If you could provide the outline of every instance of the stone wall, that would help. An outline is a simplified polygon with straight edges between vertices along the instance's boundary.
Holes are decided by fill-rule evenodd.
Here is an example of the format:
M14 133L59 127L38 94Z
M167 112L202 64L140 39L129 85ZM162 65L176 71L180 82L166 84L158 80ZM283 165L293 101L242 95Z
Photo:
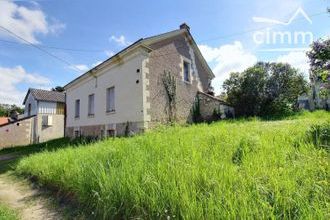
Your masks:
M199 92L198 91L197 97L199 100L201 118L205 121L210 121L215 120L218 116L218 120L219 119L231 118L235 116L234 108L228 105L228 104L221 100L215 97L205 93Z
M147 77L149 84L146 89L149 91L149 96L147 101L150 103L150 109L148 109L148 114L150 115L151 123L149 123L149 128L160 123L165 123L169 121L168 98L163 83L163 77L164 71L169 71L176 79L176 100L176 118L178 122L191 122L192 118L191 112L197 92L198 90L206 91L208 88L208 83L209 79L208 74L201 64L201 63L195 55L188 40L182 35L156 43L150 46L153 50L150 54L149 60L146 65L149 71ZM185 82L183 79L183 60L191 62L191 83Z
M0 149L10 147L27 145L32 143L33 141L33 130L35 119L35 117L28 117L6 125L2 126L0 126Z

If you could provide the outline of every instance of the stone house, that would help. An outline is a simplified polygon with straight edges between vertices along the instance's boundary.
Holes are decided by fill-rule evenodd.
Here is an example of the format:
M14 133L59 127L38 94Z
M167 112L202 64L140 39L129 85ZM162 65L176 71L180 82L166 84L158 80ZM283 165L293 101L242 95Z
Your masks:
M188 25L182 24L179 29L173 31L139 40L72 81L65 86L67 112L66 121L66 136L72 137L81 136L95 136L102 137L107 136L122 135L128 132L138 133L155 126L160 123L166 123L174 119L178 122L186 123L193 121L193 110L198 92L202 98L207 99L208 104L212 103L213 109L201 109L202 116L207 118L214 112L214 108L218 111L234 111L226 103L208 94L210 90L210 84L214 74L203 57L191 34ZM205 108L202 104L199 108Z
M15 120L10 120L6 123L0 125L0 148L16 146L42 142L62 137L64 136L65 118L65 93L35 89L29 89L23 103L25 107L24 115L19 117Z

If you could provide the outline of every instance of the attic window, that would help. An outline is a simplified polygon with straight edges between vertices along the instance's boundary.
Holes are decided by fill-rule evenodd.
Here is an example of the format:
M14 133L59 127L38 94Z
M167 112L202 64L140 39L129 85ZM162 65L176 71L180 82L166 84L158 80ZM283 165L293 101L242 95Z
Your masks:
M183 63L183 67L184 81L186 82L190 82L190 63L189 63L185 61Z

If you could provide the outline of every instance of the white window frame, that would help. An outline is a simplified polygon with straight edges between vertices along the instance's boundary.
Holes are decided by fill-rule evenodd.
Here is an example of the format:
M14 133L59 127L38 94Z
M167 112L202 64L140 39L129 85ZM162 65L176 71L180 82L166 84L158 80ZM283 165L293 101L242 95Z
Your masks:
M115 86L112 86L106 89L106 112L109 113L114 113L115 111ZM111 99L111 90L113 91L113 96L112 94L113 102Z
M88 97L88 116L90 117L94 116L95 112L95 94L93 93L94 94L90 94Z

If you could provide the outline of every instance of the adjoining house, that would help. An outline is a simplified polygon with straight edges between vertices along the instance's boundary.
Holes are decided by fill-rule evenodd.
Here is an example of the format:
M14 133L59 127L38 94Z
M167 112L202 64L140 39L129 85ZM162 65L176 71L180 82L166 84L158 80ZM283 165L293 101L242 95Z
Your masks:
M211 116L214 112L227 113L234 114L233 109L224 102L210 95L210 84L214 75L201 53L190 32L188 24L182 24L178 30L139 40L105 61L69 83L65 87L67 112L66 121L66 135L70 137L76 137L81 135L102 137L107 136L122 135L128 132L140 132L153 127L160 123L165 123L174 119L178 122L189 122L193 121L196 104L196 98L205 100L208 106L199 105L199 113L206 118Z
M23 103L25 106L24 116L20 117L16 120L12 120L5 124L0 125L0 148L37 143L46 141L64 136L65 118L65 94L60 92L37 89L29 89Z
M24 114L27 117L35 115L35 121L33 133L33 142L42 142L53 139L62 137L64 136L65 120L65 94L61 92L44 90L38 89L29 89L26 95L23 103L25 106Z

